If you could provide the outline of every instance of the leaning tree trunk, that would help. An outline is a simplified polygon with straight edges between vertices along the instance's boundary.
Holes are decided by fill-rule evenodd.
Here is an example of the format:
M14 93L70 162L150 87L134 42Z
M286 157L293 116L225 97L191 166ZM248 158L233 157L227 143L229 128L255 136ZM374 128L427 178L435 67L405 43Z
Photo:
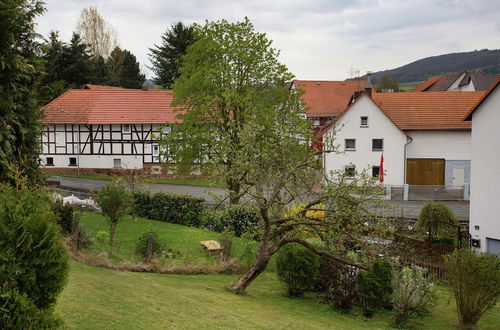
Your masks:
M244 293L248 285L263 272L266 268L272 255L269 252L267 246L261 246L255 262L246 273L241 276L241 278L231 285L229 289L235 293L240 294Z

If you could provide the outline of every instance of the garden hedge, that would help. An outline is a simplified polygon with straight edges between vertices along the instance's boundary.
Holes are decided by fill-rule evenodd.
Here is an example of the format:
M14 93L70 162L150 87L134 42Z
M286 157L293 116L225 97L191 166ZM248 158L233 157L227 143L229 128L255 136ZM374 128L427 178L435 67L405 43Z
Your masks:
M195 227L199 227L204 207L205 200L202 198L189 195L168 193L157 193L152 195L147 192L136 192L134 195L134 201L137 213L139 216L148 218L154 220L178 224Z

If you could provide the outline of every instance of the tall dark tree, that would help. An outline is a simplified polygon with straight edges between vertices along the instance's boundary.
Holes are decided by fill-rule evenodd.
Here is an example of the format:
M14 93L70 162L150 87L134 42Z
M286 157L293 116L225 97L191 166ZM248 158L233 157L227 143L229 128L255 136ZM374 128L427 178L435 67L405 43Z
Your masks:
M122 49L118 46L113 49L113 50L108 58L106 62L110 73L111 78L110 85L119 86L120 84L120 77L122 72L124 59L124 55Z
M139 64L135 56L131 52L127 50L123 50L123 63L120 82L120 87L129 88L141 88L145 80L145 75L140 72Z
M181 22L177 22L170 27L162 36L162 43L159 45L154 44L154 47L150 48L150 52L149 57L152 64L150 68L156 75L155 80L156 84L160 85L166 88L170 88L179 76L179 70L181 57L186 53L188 47L196 41L193 26L189 26L185 25Z
M64 49L60 65L63 66L62 79L66 81L68 87L72 88L76 87L80 87L85 84L94 82L95 75L94 68L90 54L88 50L88 46L83 42L78 34L74 33L69 46Z
M101 85L109 85L112 79L110 71L108 66L106 62L102 56L98 56L97 58L93 60L93 66L94 76L92 80L93 83Z
M1 0L0 5L0 181L13 182L15 173L19 171L32 182L37 182L42 180L39 169L39 140L42 129L40 122L41 114L38 109L37 100L40 72L40 61L36 54L39 49L39 45L35 40L34 19L44 12L44 2L35 0Z
M67 45L59 39L59 31L51 31L47 42L42 45L42 58L44 66L44 71L41 83L39 102L40 105L44 105L62 93L66 88L66 83L63 79L63 66L61 65L63 54Z

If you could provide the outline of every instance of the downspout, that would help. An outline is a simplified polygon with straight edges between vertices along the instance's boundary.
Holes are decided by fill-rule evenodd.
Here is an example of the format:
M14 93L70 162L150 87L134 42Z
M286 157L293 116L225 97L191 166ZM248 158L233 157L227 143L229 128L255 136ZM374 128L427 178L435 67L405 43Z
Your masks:
M413 142L413 138L407 135L407 142L405 143L404 150L404 184L408 183L407 182L407 146Z

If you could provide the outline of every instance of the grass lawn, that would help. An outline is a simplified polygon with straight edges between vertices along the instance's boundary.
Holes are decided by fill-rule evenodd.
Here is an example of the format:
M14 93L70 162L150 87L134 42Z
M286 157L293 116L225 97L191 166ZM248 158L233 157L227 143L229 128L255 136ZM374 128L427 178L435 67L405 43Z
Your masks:
M208 240L218 240L221 234L197 228L188 227L180 225L140 218L134 223L130 216L126 216L117 226L116 239L115 245L111 254L111 260L118 262L128 261L138 262L140 258L135 254L135 247L139 237L145 232L152 230L157 233L160 239L164 240L167 249L171 249L181 253L178 257L164 259L164 262L171 264L202 263L213 263L215 259L208 256L200 244L201 241ZM94 236L99 231L108 231L109 227L104 217L98 213L86 213L81 220L81 225L90 232ZM232 252L233 256L245 262L251 262L245 256L246 250L255 251L257 243L239 238L235 237L233 241L233 247ZM99 247L108 249L108 246L105 244ZM253 256L253 253L246 253L246 255ZM274 268L274 263L269 267Z
M93 267L72 260L70 271L69 282L59 299L55 312L62 317L67 329L161 329L170 328L193 329L240 328L291 329L386 329L390 327L391 317L390 313L377 313L373 318L368 319L357 313L346 315L333 310L326 305L321 304L314 293L307 294L304 299L293 299L286 297L286 291L273 273L269 272L264 273L249 287L246 295L239 296L225 291L225 287L238 277L233 275L169 275L122 272ZM439 299L432 316L419 317L411 322L412 328L425 329L455 329L456 319L454 302L446 288L439 287ZM478 329L497 329L500 322L500 307L498 306L480 321Z
M213 187L217 187L217 186L205 178L194 176L189 177L171 178L149 178L145 180L147 183L156 184L170 184L185 185L196 186ZM51 174L47 176L56 176L76 178L90 179L99 180L111 180L116 177L110 175L90 174Z
M411 82L399 83L399 89L406 92L413 90L416 86L420 84L423 81L418 81L420 82Z

